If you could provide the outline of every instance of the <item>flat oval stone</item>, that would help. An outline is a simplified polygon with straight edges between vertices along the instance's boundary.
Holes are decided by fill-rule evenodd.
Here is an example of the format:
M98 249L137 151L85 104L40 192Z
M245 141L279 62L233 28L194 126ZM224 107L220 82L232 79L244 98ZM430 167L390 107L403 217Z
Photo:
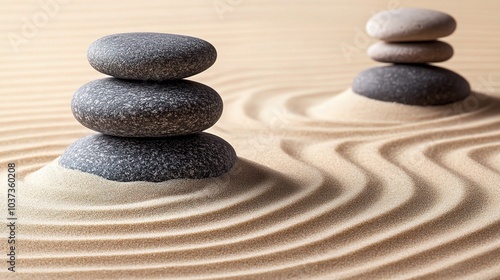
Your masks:
M383 11L372 16L367 23L366 28L368 35L381 40L394 42L411 41L424 41L433 40L450 35L456 30L456 22L454 18L448 14L438 11L426 9L412 8L401 8L398 9Z
M185 78L199 73L209 68L216 61L217 53L213 45L208 42L201 39L182 35L159 33L123 33L102 37L91 44L87 54L89 63L98 71L114 77L126 79L161 81Z
M113 78L105 78L92 81L84 85L75 92L72 101L72 109L74 117L82 124L88 128L109 135L131 137L159 137L183 135L202 131L212 126L220 118L223 108L223 103L221 98L215 90L203 84L187 80L180 80L161 82L151 82L124 80Z
M67 148L58 161L60 166L96 175L112 181L127 182L137 181L160 182L175 179L199 179L219 176L231 169L237 158L235 151L229 143L214 135L206 133L199 133L191 135L163 138L135 138L117 137L100 134L88 136L80 139Z
M355 93L377 100L390 102L394 102L411 105L427 106L448 104L465 99L469 95L471 90L469 84L463 77L456 73L446 69L434 66L426 65L397 64L389 66L370 68L357 75L353 82L352 89Z
M442 41L422 41L420 42L401 42L397 43L381 42L376 43L369 47L368 52L367 51L369 57L376 61L392 63L426 63L446 61L452 57L454 52L452 46Z

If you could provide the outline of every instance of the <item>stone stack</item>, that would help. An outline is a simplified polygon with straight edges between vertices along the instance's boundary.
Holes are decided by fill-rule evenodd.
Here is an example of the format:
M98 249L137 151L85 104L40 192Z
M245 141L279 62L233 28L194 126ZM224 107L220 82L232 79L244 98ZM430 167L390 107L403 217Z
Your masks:
M234 149L223 139L207 133L201 132L215 124L222 114L223 104L220 95L213 89L203 84L183 79L208 69L215 62L217 55L216 50L210 43L197 38L179 35L158 33L125 33L106 36L92 43L88 50L88 62L97 70L112 77L91 81L77 90L72 99L72 110L75 117L81 124L100 133L80 139L68 148L59 159L59 164L64 167L90 173L111 180L123 182L136 181L160 182L172 179L198 179L219 176L231 169L237 158Z
M470 85L462 76L444 68L429 65L429 63L446 61L453 56L453 48L448 44L437 39L453 34L456 28L456 21L450 15L434 10L410 8L403 8L375 14L368 22L366 28L369 35L383 41L376 43L369 48L368 54L373 60L393 64L389 66L372 68L364 71L355 78L352 88L355 93L374 99L411 105L429 106L434 105L443 105L465 99L470 93Z

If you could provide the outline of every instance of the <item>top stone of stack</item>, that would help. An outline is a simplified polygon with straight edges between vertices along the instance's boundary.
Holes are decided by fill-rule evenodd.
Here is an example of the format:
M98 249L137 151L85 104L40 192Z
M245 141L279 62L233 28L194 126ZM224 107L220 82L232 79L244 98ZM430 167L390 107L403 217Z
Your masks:
M445 13L438 11L426 9L408 8L401 8L399 9L389 10L378 13L371 17L366 26L367 33L372 37L388 42L428 41L433 40L450 35L455 31L457 25L455 19L451 16Z
M142 33L125 33L106 36L99 39L90 45L87 55L89 63L98 71L117 78L135 80L163 81L181 79L200 73L209 68L215 62L217 55L215 47L211 44L201 39L183 35L140 32Z

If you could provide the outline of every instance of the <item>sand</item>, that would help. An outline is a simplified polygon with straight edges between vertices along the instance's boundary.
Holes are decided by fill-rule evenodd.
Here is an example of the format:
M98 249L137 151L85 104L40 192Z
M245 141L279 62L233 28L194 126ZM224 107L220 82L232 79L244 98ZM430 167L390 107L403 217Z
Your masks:
M475 93L463 102L437 107L417 107L371 100L353 93L348 87L357 72L378 64L369 60L364 53L368 46L357 33L372 12L387 8L387 1L313 1L306 4L262 1L226 1L234 6L222 13L210 3L192 5L189 0L176 5L154 0L147 4L123 0L119 7L107 3L93 4L75 0L60 5L57 14L16 52L11 48L2 49L0 121L0 159L2 182L6 182L7 162L16 162L18 179L17 273L8 272L6 263L0 270L0 278L33 279L304 279L440 279L455 278L488 279L500 276L500 99L496 73L500 70L497 4L489 1L482 7L458 3L450 7L431 1L402 2L403 6L418 6L448 11L458 20L457 34L445 39L456 49L456 56L442 66L458 71L470 81ZM239 156L237 164L223 177L200 180L176 180L160 183L118 183L56 165L58 157L70 143L92 132L79 125L70 113L69 101L74 91L87 81L102 77L87 64L84 50L95 38L112 33L140 30L179 33L202 37L217 46L219 57L214 67L192 78L218 90L226 104L221 120L208 131L224 138L234 146ZM11 4L5 12L5 32L20 32L21 18L43 10L39 3ZM360 50L347 57L341 48L347 44ZM2 191L1 212L6 213L6 191ZM7 244L6 226L2 226L0 243Z

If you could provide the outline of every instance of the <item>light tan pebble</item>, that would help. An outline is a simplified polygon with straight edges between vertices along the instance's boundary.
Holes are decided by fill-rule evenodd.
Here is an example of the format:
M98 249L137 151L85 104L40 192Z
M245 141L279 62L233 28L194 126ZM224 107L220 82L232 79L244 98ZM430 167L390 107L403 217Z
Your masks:
M423 63L442 62L451 58L454 52L452 46L442 41L425 41L423 42L407 42L397 43L379 42L372 45L367 52L369 57L376 61L391 63Z
M366 28L368 35L380 40L393 42L412 41L424 41L433 40L450 35L455 31L457 25L455 19L448 14L438 11L426 9L412 8L403 8L399 9L389 10L378 13L371 17L367 23Z

